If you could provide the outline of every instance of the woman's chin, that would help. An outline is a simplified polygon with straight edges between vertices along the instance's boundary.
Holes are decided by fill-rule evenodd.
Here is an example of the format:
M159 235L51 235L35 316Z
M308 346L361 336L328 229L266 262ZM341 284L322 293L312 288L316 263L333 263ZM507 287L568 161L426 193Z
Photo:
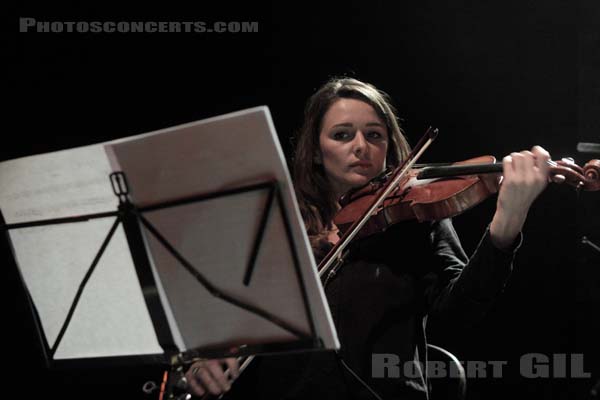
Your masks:
M353 177L350 181L350 185L352 188L356 188L362 186L366 184L370 181L371 178L366 176L358 175L360 176Z

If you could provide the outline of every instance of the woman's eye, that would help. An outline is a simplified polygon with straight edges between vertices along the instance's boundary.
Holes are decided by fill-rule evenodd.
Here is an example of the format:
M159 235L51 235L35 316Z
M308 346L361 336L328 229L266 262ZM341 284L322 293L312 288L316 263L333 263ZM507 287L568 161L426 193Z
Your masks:
M373 132L368 132L368 137L374 139L379 139L383 138L383 134L377 131L371 131Z
M334 133L333 138L336 140L341 140L349 138L350 135L349 132L345 131L339 131Z

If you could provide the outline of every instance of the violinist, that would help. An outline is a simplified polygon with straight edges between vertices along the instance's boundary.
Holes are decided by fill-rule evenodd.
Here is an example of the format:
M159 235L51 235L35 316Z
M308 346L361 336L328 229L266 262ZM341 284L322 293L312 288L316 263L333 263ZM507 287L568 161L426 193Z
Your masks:
M472 256L467 258L449 218L429 223L405 222L391 226L386 231L353 242L343 266L324 288L341 343L340 351L261 357L232 385L237 373L236 359L197 361L185 373L192 393L200 397L206 393L218 394L229 391L232 396L259 399L428 399L428 380L425 370L417 368L418 373L399 377L375 377L372 372L373 354L394 354L403 366L406 362L424 363L427 358L425 328L426 315L436 314L457 324L468 324L478 321L502 291L511 272L513 259L522 239L521 231L531 205L547 185L549 153L537 145L530 150L513 153L503 158L503 180L498 193L496 210ZM310 98L306 106L304 123L298 134L293 166L294 183L300 208L316 259L320 260L341 237L333 219L340 208L338 200L350 190L362 186L381 173L386 167L397 166L409 153L408 145L388 96L370 84L353 79L344 78L330 80ZM230 372L225 375L223 366L229 367Z

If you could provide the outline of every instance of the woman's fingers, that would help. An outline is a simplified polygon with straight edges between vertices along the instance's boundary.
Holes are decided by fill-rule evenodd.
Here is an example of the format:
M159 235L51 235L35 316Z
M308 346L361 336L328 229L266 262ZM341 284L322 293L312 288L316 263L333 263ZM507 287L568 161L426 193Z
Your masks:
M512 212L517 211L526 212L533 201L545 187L548 182L549 174L548 176L550 155L546 150L539 146L534 146L531 151L524 151L511 153L503 159L503 188L501 188L502 205Z
M206 392L205 386L201 382L200 378L198 375L200 368L196 365L199 363L194 363L191 368L187 371L185 375L188 383L188 388L191 393L196 396L203 396Z
M237 378L239 375L239 367L238 360L235 358L226 358L225 361L229 371L229 376L232 380Z
M550 161L550 153L540 146L535 145L532 149L533 155L534 153L536 166L538 169L541 176L547 177L549 173L550 167L549 161Z
M502 248L508 248L513 242L524 223L530 207L533 202L544 189L548 183L549 153L539 146L535 146L529 151L515 152L503 158L503 177L497 201L497 208L490 229L493 241L496 246Z
M211 389L211 394L219 394L227 391L231 389L231 385L227 377L226 377L223 369L220 360L211 360L212 362L208 363L207 368L208 373L210 374L216 384L218 393L214 393Z
M191 393L197 396L203 396L207 391L214 395L219 395L231 389L231 382L223 370L223 366L228 366L229 370L229 377L234 378L239 374L238 364L236 358L229 358L218 360L203 360L193 363L186 373L186 377Z

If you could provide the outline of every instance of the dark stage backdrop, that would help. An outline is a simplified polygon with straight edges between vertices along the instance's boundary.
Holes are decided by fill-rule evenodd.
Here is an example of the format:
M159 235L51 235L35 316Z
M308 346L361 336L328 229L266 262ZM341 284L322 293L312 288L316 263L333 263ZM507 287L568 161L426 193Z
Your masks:
M500 159L506 154L540 144L550 151L554 159L572 155L580 164L593 156L576 152L577 142L600 142L598 108L600 102L599 3L593 0L565 1L558 0L498 2L440 1L427 0L418 2L348 1L343 3L205 4L184 11L150 6L108 9L83 3L67 8L20 6L7 26L10 72L2 79L10 97L5 117L12 122L4 131L0 160L90 144L141 133L259 105L269 106L284 149L290 155L290 138L301 121L305 101L328 77L346 75L369 81L388 92L394 100L412 145L430 124L441 132L424 161L455 161L489 153ZM550 186L531 209L512 278L495 307L480 325L458 332L438 321L431 321L430 340L451 350L463 360L506 360L502 378L470 378L468 399L501 399L524 394L551 399L584 399L600 373L598 314L600 299L600 265L598 253L578 242L583 235L600 243L599 194L582 193L579 197L570 187ZM17 390L38 395L53 393L67 397L104 396L141 398L140 385L147 379L158 379L161 371L146 367L47 372L43 369L36 339L18 282L3 242L3 264L6 270L7 313L3 326L10 339L6 342ZM31 17L41 21L257 21L258 33L19 33L19 17ZM526 379L519 371L519 358L532 352L546 355L584 353L586 370L594 376L582 379L552 378ZM494 211L493 198L478 208L454 220L467 252L472 252ZM419 254L399 254L412 259Z

